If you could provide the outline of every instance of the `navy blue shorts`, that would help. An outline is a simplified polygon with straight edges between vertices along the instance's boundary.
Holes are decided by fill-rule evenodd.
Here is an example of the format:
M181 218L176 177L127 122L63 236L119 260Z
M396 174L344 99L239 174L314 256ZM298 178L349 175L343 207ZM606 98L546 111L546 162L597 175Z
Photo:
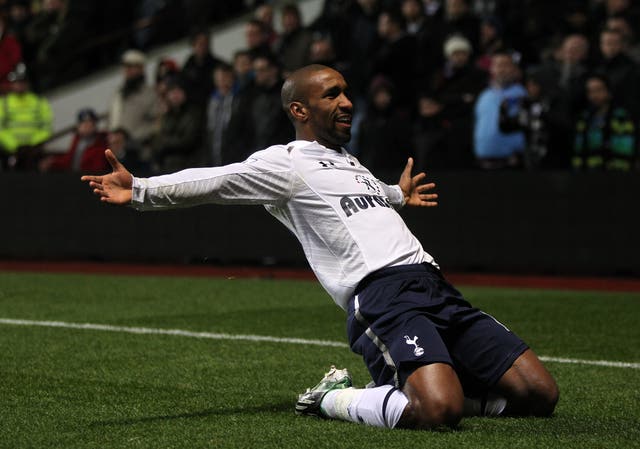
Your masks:
M408 377L418 367L437 362L449 364L454 368L459 377L466 395L471 396L480 395L494 385L528 347L523 341L491 316L470 305L463 297L442 275L438 269L429 264L417 264L385 268L368 275L359 285L349 303L347 328L349 341L353 351L362 355L376 385L390 384L402 388Z

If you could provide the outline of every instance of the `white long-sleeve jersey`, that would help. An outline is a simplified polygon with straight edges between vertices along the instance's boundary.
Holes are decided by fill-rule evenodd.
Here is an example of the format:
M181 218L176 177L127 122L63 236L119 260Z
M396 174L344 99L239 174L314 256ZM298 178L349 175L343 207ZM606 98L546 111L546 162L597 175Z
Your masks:
M327 148L318 143L298 140L286 145L276 145L255 153L244 162L218 167L188 169L172 174L146 178L134 178L132 205L139 210L183 207L206 203L225 204L261 204L298 238L309 263L321 284L339 306L346 310L348 301L358 284L367 274L384 267L427 262L435 265L434 259L426 252L396 211L403 205L404 199L400 186L390 186L378 180L354 157L344 150L338 152Z

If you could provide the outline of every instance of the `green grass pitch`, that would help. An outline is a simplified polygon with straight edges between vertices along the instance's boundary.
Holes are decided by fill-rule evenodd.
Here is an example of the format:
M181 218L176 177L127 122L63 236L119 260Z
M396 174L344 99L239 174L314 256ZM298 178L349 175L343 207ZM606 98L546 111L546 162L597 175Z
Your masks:
M347 423L296 416L293 412L297 394L318 381L331 363L349 368L360 386L369 381L363 362L346 347L152 334L0 323L0 448L474 448L640 448L640 294L460 287L466 297L523 337L541 357L628 362L626 367L553 362L546 363L561 387L561 401L551 419L523 418L466 418L456 430L426 432L380 429ZM271 280L0 273L0 319L53 321L244 335L257 335L346 342L344 316L315 282Z

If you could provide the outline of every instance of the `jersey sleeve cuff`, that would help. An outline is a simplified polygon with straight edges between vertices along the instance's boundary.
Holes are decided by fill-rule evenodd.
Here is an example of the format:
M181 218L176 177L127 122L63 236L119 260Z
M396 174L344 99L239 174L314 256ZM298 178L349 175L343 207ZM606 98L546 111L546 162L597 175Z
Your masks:
M406 203L404 195L399 185L393 185L391 187L394 193L393 198L390 198L391 203L395 206L396 209L401 209L405 204Z
M143 205L144 203L145 194L147 186L143 179L139 178L133 177L132 184L132 197L131 204L134 208L138 208L138 207Z

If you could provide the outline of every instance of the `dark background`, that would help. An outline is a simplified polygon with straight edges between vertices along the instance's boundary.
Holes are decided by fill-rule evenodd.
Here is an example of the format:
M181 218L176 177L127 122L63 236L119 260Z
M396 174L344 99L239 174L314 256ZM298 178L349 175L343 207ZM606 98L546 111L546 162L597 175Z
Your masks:
M412 231L446 271L494 272L532 274L638 276L640 272L639 244L640 214L636 198L640 190L640 179L632 174L490 172L432 173L430 178L438 184L440 207L425 209L403 209L401 213ZM6 173L0 179L0 198L3 214L0 224L0 258L7 260L74 260L209 264L260 264L292 266L307 266L300 245L287 230L259 206L208 206L161 212L144 212L102 204L79 179L79 175L49 175Z

